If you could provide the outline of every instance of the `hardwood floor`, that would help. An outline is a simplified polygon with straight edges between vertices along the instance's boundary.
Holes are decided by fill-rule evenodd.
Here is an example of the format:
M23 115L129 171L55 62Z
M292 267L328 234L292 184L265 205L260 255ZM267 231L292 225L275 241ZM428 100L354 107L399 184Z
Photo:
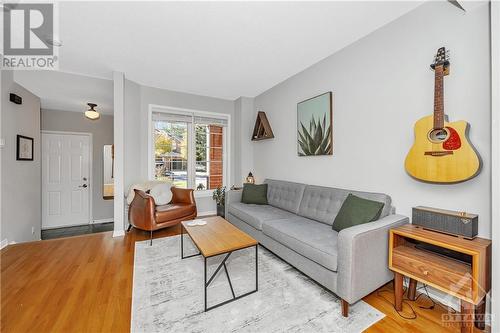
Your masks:
M130 327L131 302L134 249L134 241L149 239L148 233L134 229L124 237L112 238L110 232L12 245L1 250L1 321L0 332L128 332ZM369 294L364 300L386 314L385 318L369 328L366 332L459 332L459 327L442 327L440 319L444 310L438 306L432 310L419 309L419 305L425 306L430 303L422 297L416 302L411 302L418 317L414 320L405 320L400 317L383 297L393 301L392 291L389 284L381 288L384 292ZM179 226L155 232L154 237L158 238L179 234ZM404 305L403 311L409 316L408 306Z

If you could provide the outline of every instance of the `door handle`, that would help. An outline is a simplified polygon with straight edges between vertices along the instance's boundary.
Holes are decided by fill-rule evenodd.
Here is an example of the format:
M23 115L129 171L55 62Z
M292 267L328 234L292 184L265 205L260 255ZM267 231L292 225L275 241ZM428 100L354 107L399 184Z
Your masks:
M87 184L84 184L77 187L83 188L87 188L88 187Z

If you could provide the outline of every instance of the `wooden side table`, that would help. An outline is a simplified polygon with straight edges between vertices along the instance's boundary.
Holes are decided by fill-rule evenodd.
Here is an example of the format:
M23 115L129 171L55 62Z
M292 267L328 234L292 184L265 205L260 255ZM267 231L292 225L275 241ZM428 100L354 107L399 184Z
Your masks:
M403 288L403 276L410 277L408 296L409 300L415 300L417 281L435 288L460 299L461 303L461 314L459 318L461 322L461 332L472 332L474 323L480 329L484 329L485 296L489 292L491 285L491 241L483 238L477 238L470 240L426 230L410 224L390 229L389 252L389 268L394 272L395 306L398 311L402 310ZM438 252L429 250L426 245L442 250ZM455 259L456 256L460 256L461 260Z

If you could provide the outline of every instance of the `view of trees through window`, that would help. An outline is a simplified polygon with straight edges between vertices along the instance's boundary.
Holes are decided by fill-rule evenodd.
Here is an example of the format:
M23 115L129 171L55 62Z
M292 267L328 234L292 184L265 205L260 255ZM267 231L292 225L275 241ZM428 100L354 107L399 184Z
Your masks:
M155 123L154 133L155 153L155 178L159 180L171 180L176 187L187 188L188 180L188 161L188 147L187 143L188 135L188 124L180 122L167 122L159 121Z
M188 138L188 123L182 122L154 121L155 178L161 180L170 179L176 187L186 188L192 185L194 189L199 190L215 189L223 184L223 127L216 125L194 124L194 139ZM190 142L195 145L194 150L194 157L190 157L188 148ZM191 163L194 165L194 169L191 173L188 166L189 157L193 159Z

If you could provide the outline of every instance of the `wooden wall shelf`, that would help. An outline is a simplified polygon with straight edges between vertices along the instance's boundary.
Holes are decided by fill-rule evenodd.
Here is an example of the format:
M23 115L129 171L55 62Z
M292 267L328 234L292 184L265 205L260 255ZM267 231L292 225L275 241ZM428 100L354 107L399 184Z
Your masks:
M273 132L266 115L264 111L259 111L258 113L251 140L253 141L257 141L274 138L274 136Z

